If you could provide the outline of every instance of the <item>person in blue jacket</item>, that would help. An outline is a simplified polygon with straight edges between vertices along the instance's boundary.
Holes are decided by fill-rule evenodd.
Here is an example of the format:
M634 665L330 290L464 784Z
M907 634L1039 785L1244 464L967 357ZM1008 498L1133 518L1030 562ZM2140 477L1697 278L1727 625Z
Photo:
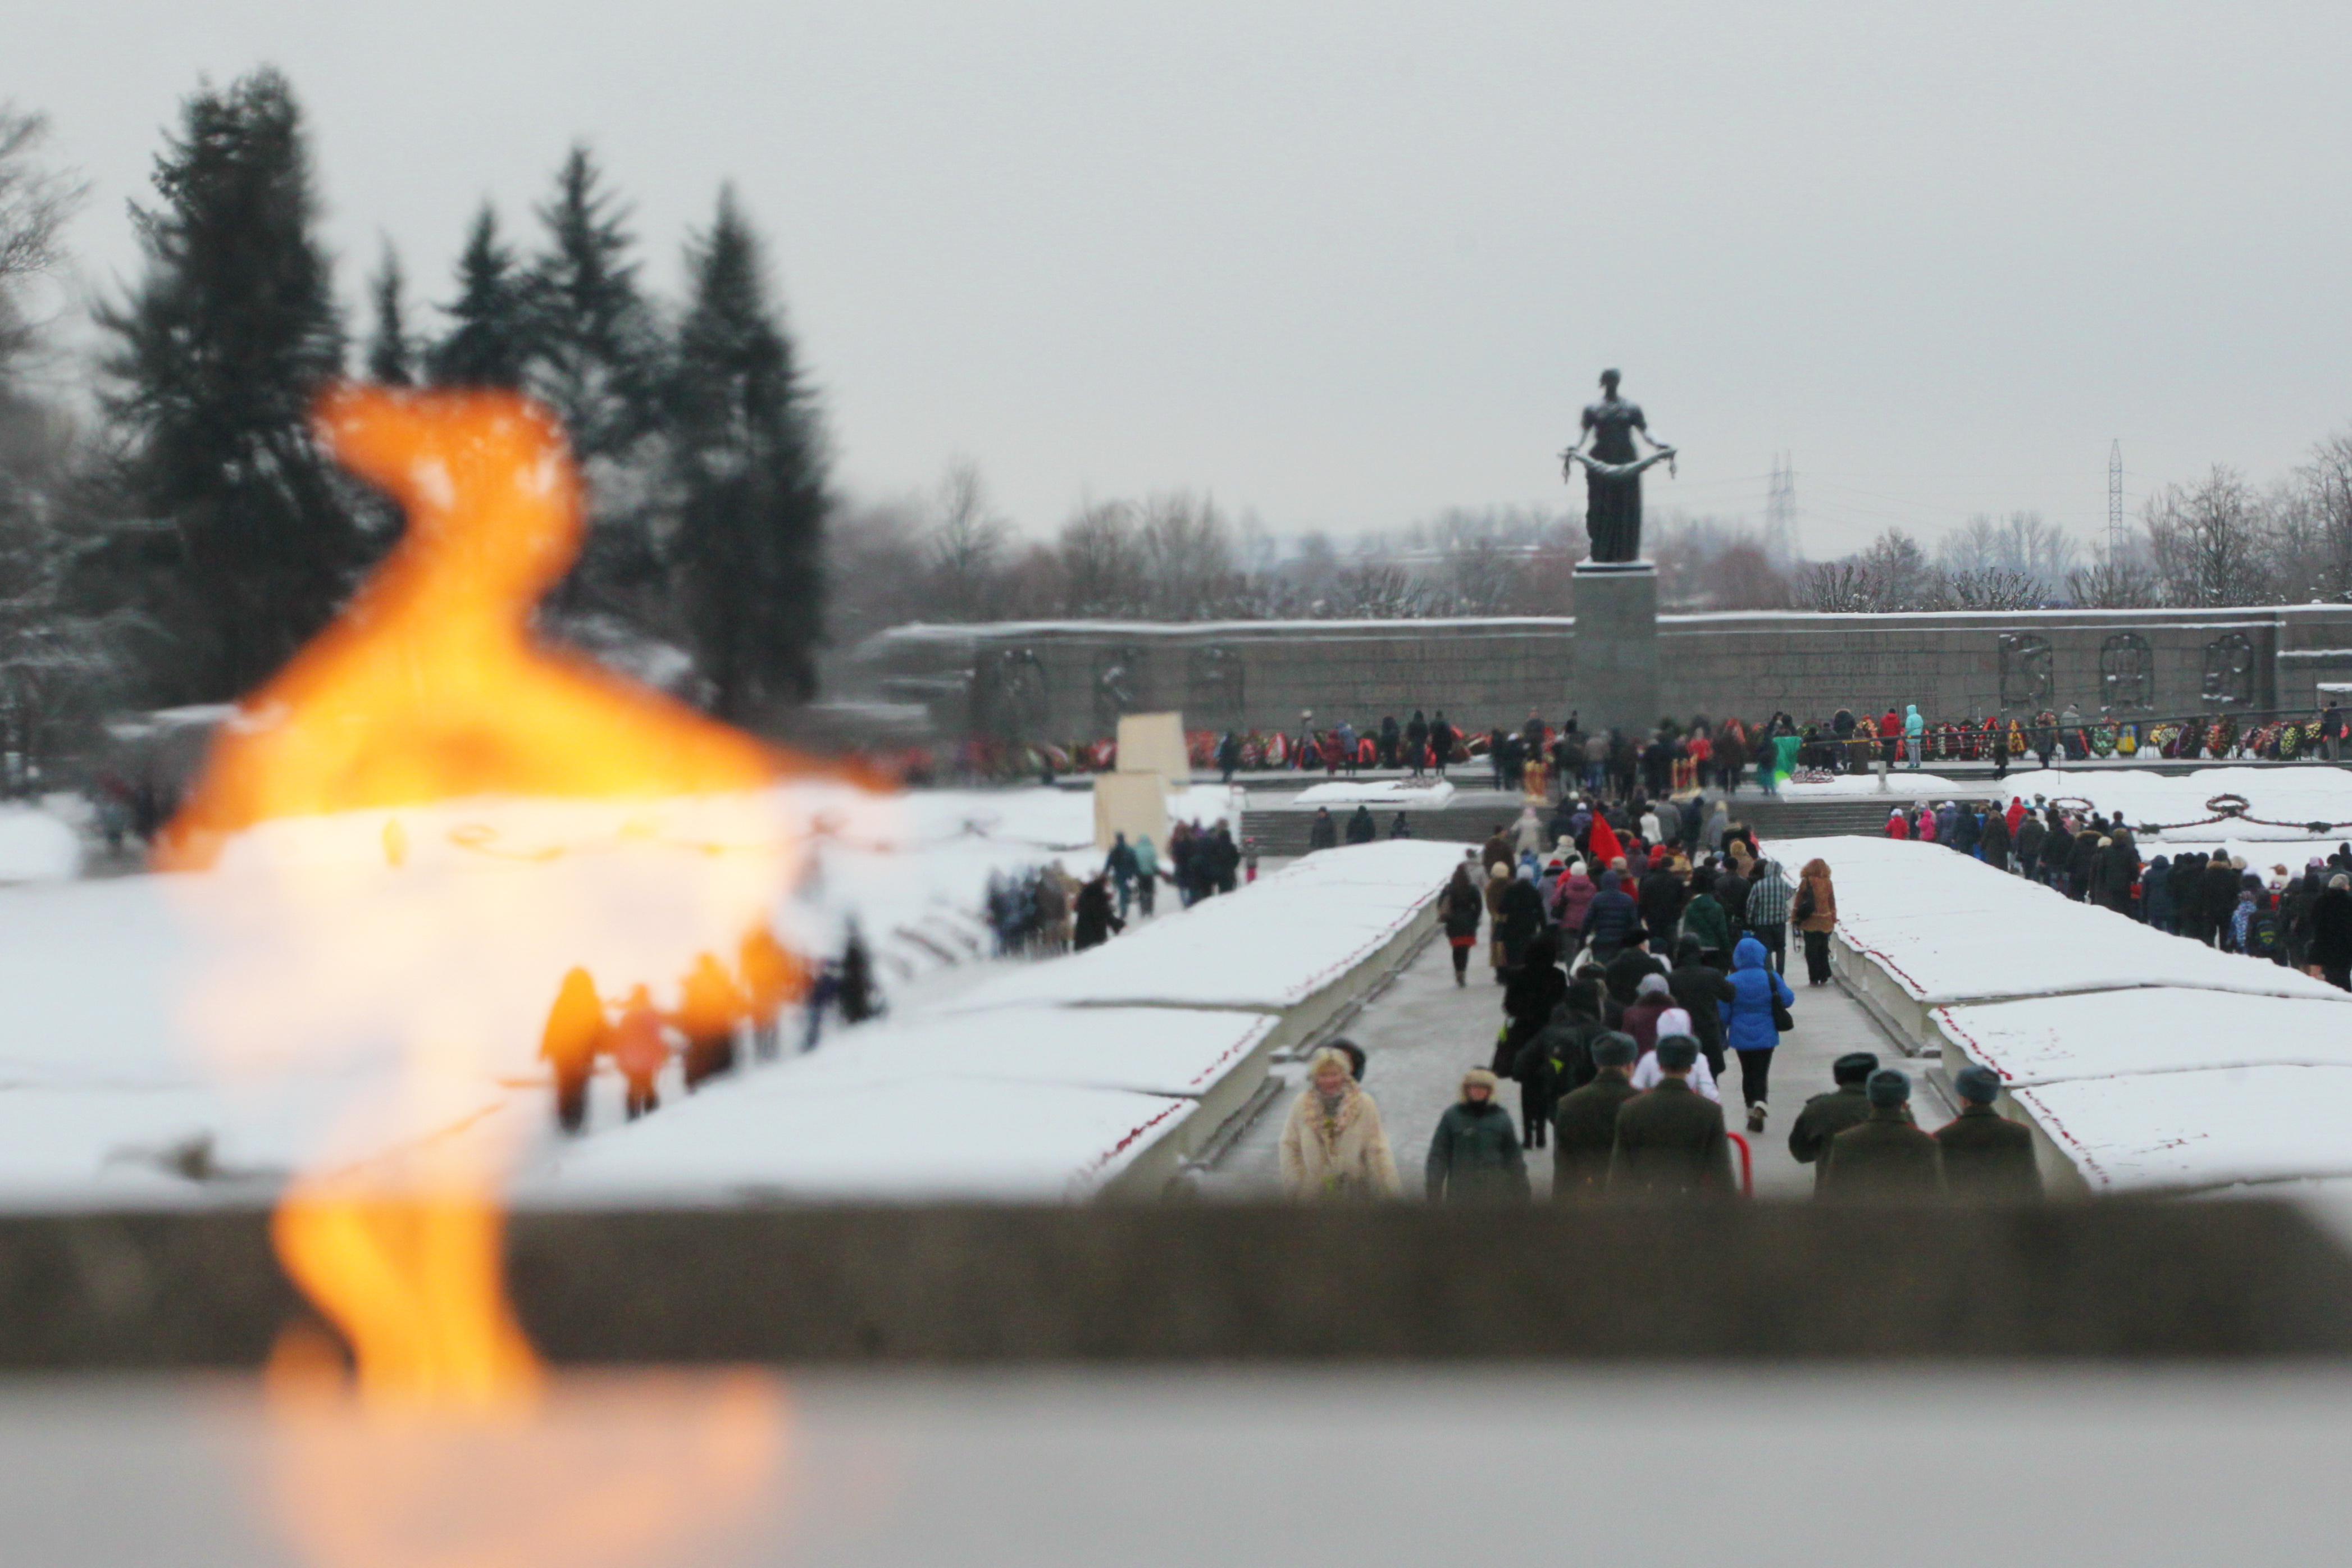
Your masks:
M1774 1019L1774 1007L1791 1008L1795 1000L1793 990L1769 966L1767 947L1753 936L1743 936L1736 945L1729 979L1735 994L1733 1000L1718 1004L1725 1020L1726 1044L1738 1054L1741 1068L1741 1092L1748 1110L1748 1131L1762 1132L1769 1112L1769 1075L1780 1032Z
M1915 771L1921 767L1925 722L1916 705L1907 705L1903 723L1905 747L1908 767Z

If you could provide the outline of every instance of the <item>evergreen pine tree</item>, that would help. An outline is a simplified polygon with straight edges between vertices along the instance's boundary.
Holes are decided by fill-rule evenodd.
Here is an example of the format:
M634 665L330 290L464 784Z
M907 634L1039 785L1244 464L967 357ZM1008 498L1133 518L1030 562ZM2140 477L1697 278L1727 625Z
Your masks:
M428 374L436 384L446 385L515 387L522 384L532 337L526 290L512 252L499 241L495 211L486 202L476 216L457 267L459 293L456 301L443 309L456 324L427 355Z
M535 336L529 384L555 410L583 462L625 458L652 424L658 342L653 317L639 290L626 213L602 185L602 175L585 145L574 145L558 175L555 197L539 212L547 235L547 249L532 265L527 285Z
M414 383L415 343L404 328L404 279L396 253L387 242L378 271L369 283L374 316L366 358L367 374L372 380L388 385L408 385Z
M688 246L691 299L679 329L666 401L675 485L681 502L676 547L690 636L717 713L738 721L756 717L778 701L805 700L814 690L814 652L821 636L822 544L827 510L824 447L814 409L796 368L794 349L769 297L761 243L740 213L731 191L722 191L712 229Z
M250 689L324 624L347 589L363 544L331 465L313 442L308 420L314 395L342 366L344 342L327 258L312 233L317 205L301 113L283 76L265 68L221 90L205 85L184 105L182 134L169 140L153 173L161 205L134 212L147 269L127 302L99 316L116 341L106 360L106 407L128 439L123 484L151 527L125 532L128 595L173 639L168 696L218 700Z

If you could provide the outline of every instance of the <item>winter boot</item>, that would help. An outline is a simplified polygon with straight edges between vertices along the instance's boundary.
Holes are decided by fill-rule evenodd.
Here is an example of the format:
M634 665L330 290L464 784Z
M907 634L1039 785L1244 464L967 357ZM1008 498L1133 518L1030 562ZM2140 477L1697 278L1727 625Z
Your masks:
M1759 1101L1749 1106L1747 1121L1747 1131L1752 1134L1763 1132L1769 1107L1764 1102Z

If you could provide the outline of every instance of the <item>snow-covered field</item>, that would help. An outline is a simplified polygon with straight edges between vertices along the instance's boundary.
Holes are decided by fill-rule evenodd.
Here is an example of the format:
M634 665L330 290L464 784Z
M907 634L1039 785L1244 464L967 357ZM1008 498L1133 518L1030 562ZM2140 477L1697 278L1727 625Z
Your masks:
M828 784L775 791L751 822L635 811L589 849L560 855L502 826L486 805L266 828L274 854L202 874L25 882L0 894L0 1207L256 1202L326 1152L358 1159L455 1127L522 1146L527 1189L553 1202L627 1191L697 1202L751 1192L1055 1197L1091 1189L1185 1121L1222 1064L1249 1060L1276 1026L1286 999L1307 996L1433 898L1455 850L1409 842L1337 851L1188 913L1166 913L1084 958L977 966L978 984L941 984L988 948L978 911L988 878L1055 859L1093 870L1092 800L1083 791L939 792L883 798ZM804 884L758 893L790 946L829 954L853 919L875 949L886 994L905 1001L885 1023L832 1033L821 1051L709 1089L628 1128L610 1127L610 1086L600 1081L596 1103L604 1131L555 1150L537 1034L563 964L585 963L606 995L645 978L666 1007L696 952L713 950L728 903L712 890L740 850L730 829L776 827L806 842ZM463 1068L420 1101L401 1062L418 1028L488 1031ZM1108 1008L1085 976L1172 975L1150 1007ZM1171 802L1178 821L1229 817L1232 792L1207 787ZM351 1111L391 1100L404 1106L354 1132ZM289 898L289 863L322 878ZM1027 1002L996 989L1036 986Z
M2210 1191L2352 1175L2352 995L2279 964L2216 951L2060 896L1939 846L1851 837L1772 841L1766 849L1792 870L1817 855L1832 868L1842 938L1909 1001L1942 1038L1947 1068L1975 1060L2000 1071L2009 1090L2095 1191Z

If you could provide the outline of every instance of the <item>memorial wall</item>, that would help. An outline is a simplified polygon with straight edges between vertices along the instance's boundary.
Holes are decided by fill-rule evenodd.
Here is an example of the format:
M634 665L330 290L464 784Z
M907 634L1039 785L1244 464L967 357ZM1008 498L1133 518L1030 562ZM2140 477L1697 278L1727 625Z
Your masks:
M1573 616L1368 622L1045 623L901 626L858 649L854 678L880 695L929 706L940 733L1080 741L1113 734L1121 712L1178 709L1192 728L1295 729L1307 710L1321 723L1405 719L1416 709L1481 727L1600 704L1577 690ZM2176 609L1851 615L1769 611L1658 616L1659 706L1676 716L1790 712L1800 720L1916 703L1934 719L2067 709L2123 718L2312 708L2319 682L2352 681L2352 605L2316 605L2194 611Z

